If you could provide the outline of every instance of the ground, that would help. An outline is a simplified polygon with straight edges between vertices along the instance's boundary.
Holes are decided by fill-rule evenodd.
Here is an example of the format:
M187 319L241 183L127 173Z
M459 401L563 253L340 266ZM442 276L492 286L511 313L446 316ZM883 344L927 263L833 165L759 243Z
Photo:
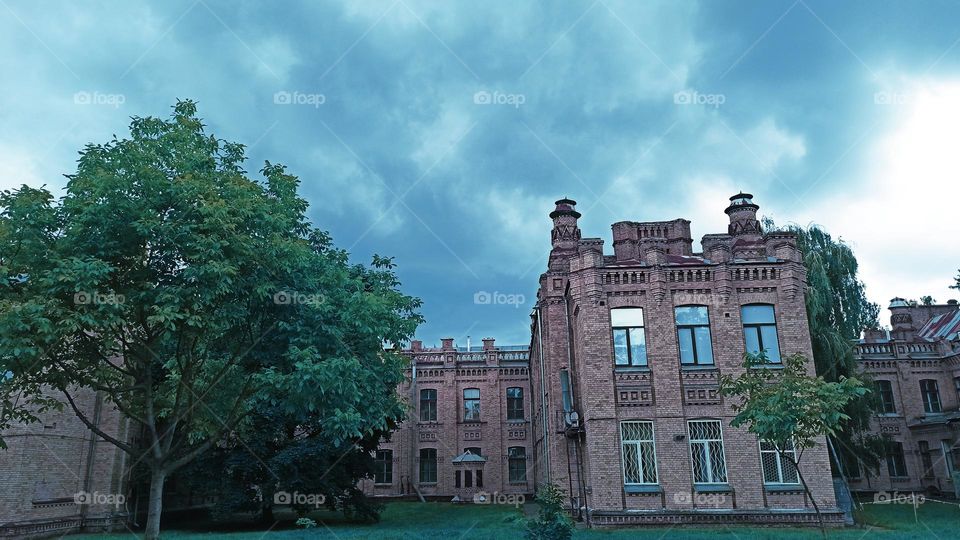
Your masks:
M449 503L426 503L396 502L388 504L380 522L374 525L360 525L347 523L337 516L327 514L314 516L326 523L310 530L302 530L278 527L266 533L262 530L197 532L167 528L163 537L179 540L208 539L226 537L232 540L267 540L329 538L333 540L362 539L376 540L430 538L441 540L468 538L472 540L518 538L522 536L522 510L509 506L454 505ZM916 522L911 505L866 505L860 515L862 526L828 531L830 539L940 539L955 538L960 527L960 505L926 502L918 507ZM817 529L733 527L699 528L639 528L612 530L576 530L575 540L663 539L673 536L686 540L815 539L821 537ZM100 538L119 539L132 537L128 534L71 536L71 540Z

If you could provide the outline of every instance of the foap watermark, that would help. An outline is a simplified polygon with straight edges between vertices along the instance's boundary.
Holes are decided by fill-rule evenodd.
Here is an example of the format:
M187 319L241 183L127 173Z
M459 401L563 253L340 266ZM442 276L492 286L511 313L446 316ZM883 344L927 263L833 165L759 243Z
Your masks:
M699 506L706 506L719 505L723 504L727 501L727 497L725 493L718 493L704 492L702 493L676 492L673 497L675 504L693 504Z
M125 296L121 294L80 291L74 294L73 302L77 305L119 305L125 303Z
M476 92L473 96L474 105L506 105L518 108L525 103L526 99L524 94L505 93L498 91L488 92L490 91L482 90Z
M897 92L881 91L874 93L873 100L875 105L901 105L906 104L910 101L910 97L908 94Z
M476 504L482 504L511 505L515 507L521 507L525 502L525 496L522 494L505 494L497 492L490 493L485 491L481 491L473 494L473 502Z
M118 508L126 502L126 498L123 494L101 493L96 491L92 492L81 491L74 494L73 498L76 505L111 505Z
M675 105L693 105L710 106L718 108L725 103L726 99L725 94L719 94L701 93L695 90L683 90L674 94L673 99Z
M282 491L274 492L274 504L285 506L295 505L304 506L313 506L317 508L321 507L325 502L325 495L321 494L300 493L296 491L292 492Z
M312 106L317 109L326 102L326 98L324 94L320 93L305 93L297 91L279 91L274 93L273 100L275 105L301 105Z
M522 294L508 294L495 291L491 293L486 291L479 291L474 294L474 303L478 305L511 305L518 308L525 303L525 296Z
M73 100L76 105L104 105L118 108L125 103L125 94L120 94L104 93L97 91L90 92L88 91L80 91L73 94Z
M273 296L274 303L278 305L306 305L317 306L325 303L325 297L321 294L307 294L294 291L278 291Z
M880 491L874 494L873 502L880 504L906 504L910 505L923 504L926 500L925 494L913 492L904 493L896 491L894 492Z

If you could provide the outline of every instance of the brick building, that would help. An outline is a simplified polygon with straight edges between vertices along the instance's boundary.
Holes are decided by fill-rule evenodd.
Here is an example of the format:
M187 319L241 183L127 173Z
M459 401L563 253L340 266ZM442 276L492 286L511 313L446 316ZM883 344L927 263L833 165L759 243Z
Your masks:
M25 426L16 426L2 433L9 449L0 450L0 538L61 535L73 532L115 529L126 520L128 513L126 475L128 456L112 444L93 434L76 416L68 404L62 411L49 411L40 415L41 422ZM121 438L125 438L128 423L115 408L106 403L92 390L76 391L76 402L106 433Z
M574 200L560 199L553 212L552 247L546 272L541 275L531 329L534 474L537 483L552 481L568 493L572 510L594 525L761 522L816 522L816 517L793 469L750 432L729 426L734 412L717 390L720 375L741 373L743 352L766 350L774 370L783 356L800 353L813 358L805 308L806 272L792 233L762 233L751 194L734 195L726 209L730 222L727 233L703 236L703 253L693 253L689 220L613 223L613 255L606 255L600 238L582 238ZM839 522L826 445L823 441L804 453L801 470L828 522Z
M455 347L453 338L443 339L440 348L423 348L421 341L412 341L410 349L401 351L411 359L406 381L397 391L408 398L411 406L408 418L376 452L377 472L374 479L362 482L363 491L372 496L412 496L471 499L479 493L514 495L532 493L534 485L527 471L532 455L529 351L526 346L497 347L494 339L484 339L482 347Z
M955 493L960 466L960 337L960 307L955 300L943 305L916 305L895 297L889 306L892 330L866 331L863 338L856 346L856 356L861 370L872 380L877 398L878 413L872 421L872 430L889 438L885 459L879 470L870 470L853 459L846 459L845 472L849 478L851 489L867 491L917 491Z

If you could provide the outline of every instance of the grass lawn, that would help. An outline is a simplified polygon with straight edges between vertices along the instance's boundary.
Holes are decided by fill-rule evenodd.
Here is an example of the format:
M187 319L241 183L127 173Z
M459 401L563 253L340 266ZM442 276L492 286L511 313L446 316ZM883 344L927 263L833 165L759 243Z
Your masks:
M261 530L229 531L220 530L205 532L175 529L167 524L163 537L181 540L206 539L227 537L231 540L267 540L316 538L343 539L402 539L433 538L438 540L518 538L522 536L522 512L510 506L495 505L485 506L430 503L395 502L387 505L379 524L361 525L344 522L337 514L318 514L314 517L325 524L310 530L291 529L292 523L286 522L268 532ZM947 539L960 537L960 506L927 502L918 509L919 523L915 523L912 506L906 505L867 505L859 518L863 525L851 528L829 530L829 537L844 540L875 539ZM577 529L574 539L599 540L680 538L697 540L786 539L813 539L821 537L818 530L805 528L741 527L675 528L592 529ZM115 540L132 537L128 534L81 535L70 538L84 539L105 538Z

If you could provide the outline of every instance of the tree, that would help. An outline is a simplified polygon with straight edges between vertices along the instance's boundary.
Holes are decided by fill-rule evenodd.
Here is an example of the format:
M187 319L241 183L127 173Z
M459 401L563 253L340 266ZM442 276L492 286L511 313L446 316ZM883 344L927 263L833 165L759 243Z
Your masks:
M931 296L927 295L928 296L922 296L920 299L920 303L925 306L930 306L935 304L936 300Z
M527 521L525 535L528 540L568 540L572 537L573 525L564 509L564 494L555 484L544 484L538 489L536 499L539 506L538 516Z
M844 377L861 377L855 356L854 343L861 337L863 330L879 328L879 306L866 298L864 283L858 277L858 263L851 247L841 240L834 240L831 235L815 224L805 228L793 225L778 228L770 219L764 219L765 230L780 230L795 234L807 273L808 290L806 297L806 306L816 371L828 381L838 381ZM867 395L848 401L842 427L833 438L844 454L853 455L868 467L877 468L883 455L883 439L871 432L869 423L876 411L876 401Z
M11 373L0 385L3 422L36 420L36 410L56 405L44 389L55 388L84 424L150 470L150 494L146 537L158 537L164 484L168 476L215 446L241 440L255 425L251 417L258 403L269 403L292 415L309 413L322 419L323 441L337 446L387 428L399 405L383 389L402 377L402 359L382 347L411 337L420 320L419 300L400 294L390 259L375 257L373 268L349 264L347 253L334 247L329 235L312 227L306 217L307 202L297 195L298 179L267 161L260 181L246 177L243 146L206 134L192 101L179 101L170 120L134 117L128 138L85 147L61 201L56 205L47 191L23 188L3 195L0 219L0 256L5 276L30 276L0 290L0 350L11 352L0 359L0 373ZM74 401L77 388L94 388L127 417L145 442L140 446L105 432Z
M955 279L955 283L954 285L950 285L949 288L956 289L960 290L960 270L958 270L958 274L957 275L954 279Z
M832 382L808 373L809 360L800 353L784 358L782 369L771 369L765 354L754 355L747 353L744 358L744 372L736 377L725 375L721 378L720 388L723 395L740 399L732 405L737 414L730 424L735 427L745 426L761 440L773 444L781 461L786 459L796 471L799 479L816 512L822 533L826 534L819 506L802 473L800 462L806 449L814 447L822 438L835 435L843 426L848 417L844 410L848 403L866 394L867 390L858 379L841 376L838 381ZM795 452L783 452L792 447Z

